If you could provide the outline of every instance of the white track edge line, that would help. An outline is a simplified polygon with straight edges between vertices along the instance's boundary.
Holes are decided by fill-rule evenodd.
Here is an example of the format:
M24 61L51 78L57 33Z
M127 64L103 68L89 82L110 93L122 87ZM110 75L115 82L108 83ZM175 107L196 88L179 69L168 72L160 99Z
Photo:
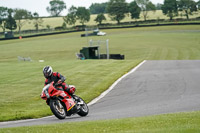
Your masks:
M19 120L11 121L6 121L0 122L0 126L1 126L9 124L14 124L18 123L29 122L37 120L38 120L42 119L40 120L48 118L55 117L53 114L52 116L48 116L40 118L30 119ZM2 127L0 127L0 128L1 128Z
M147 61L145 60L143 61L135 67L130 71L121 77L112 84L107 90L102 93L101 94L101 95L94 99L86 105L90 106L94 104L99 100L109 93L121 80L130 74L134 72L142 65Z

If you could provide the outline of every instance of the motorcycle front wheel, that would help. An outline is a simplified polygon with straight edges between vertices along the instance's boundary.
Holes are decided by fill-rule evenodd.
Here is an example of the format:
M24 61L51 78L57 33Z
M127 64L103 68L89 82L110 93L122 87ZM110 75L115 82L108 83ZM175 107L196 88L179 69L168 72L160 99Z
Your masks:
M50 100L50 104L49 102L50 108L51 110L54 115L59 119L65 119L66 115L66 112L64 107L58 99L54 100Z

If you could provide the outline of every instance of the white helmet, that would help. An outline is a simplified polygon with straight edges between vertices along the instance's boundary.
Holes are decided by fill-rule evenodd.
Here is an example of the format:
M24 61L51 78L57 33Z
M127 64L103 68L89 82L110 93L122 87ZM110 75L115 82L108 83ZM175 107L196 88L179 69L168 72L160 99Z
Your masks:
M45 78L47 78L51 76L53 72L53 70L51 66L45 66L43 69L43 73Z

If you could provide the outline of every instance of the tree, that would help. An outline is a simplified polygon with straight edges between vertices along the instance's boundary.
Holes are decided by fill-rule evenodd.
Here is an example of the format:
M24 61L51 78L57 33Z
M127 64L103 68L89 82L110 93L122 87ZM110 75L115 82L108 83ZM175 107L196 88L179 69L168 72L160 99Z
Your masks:
M129 6L129 11L131 14L131 18L134 19L139 19L140 17L141 8L139 7L135 1L134 1L130 3Z
M89 22L90 18L90 13L89 9L87 9L84 7L78 7L77 10L76 14L77 18L83 26L85 24L83 23Z
M49 2L50 6L46 8L47 12L48 12L52 15L50 16L59 16L61 12L65 9L66 9L66 3L65 5L64 1L60 0L53 0Z
M67 16L63 17L64 22L67 24L71 25L75 25L76 21L76 16L74 16L74 15L69 13Z
M154 12L156 9L155 5L150 1L148 0L136 0L137 3L140 7L143 14L143 15L145 22L148 16L148 12L153 10Z
M14 12L15 12L14 15L14 19L17 20L17 24L19 33L20 33L22 28L26 23L28 20L29 19L31 19L32 15L30 14L32 13L24 9L15 9Z
M171 21L175 15L176 17L178 15L178 11L177 2L176 0L165 0L163 6L162 5L162 10L163 14L168 16L168 18L169 16Z
M75 25L76 21L76 16L77 8L73 6L69 9L68 13L69 12L67 16L63 17L64 22L70 25Z
M33 22L34 26L36 29L37 32L39 30L39 26L42 26L43 21L42 18L40 18L38 13L36 12L34 13L33 14Z
M156 6L156 10L163 10L161 9L163 5L163 4L157 3Z
M197 11L197 5L195 1L191 0L179 0L178 3L178 5L179 11L183 11L183 12L187 19L189 19L189 15L194 15L192 13L195 11Z
M98 14L94 21L98 22L99 24L100 25L101 25L103 20L107 20L106 19L103 13L99 14Z
M12 31L11 32L17 28L17 25L15 20L12 16L13 11L14 10L10 9L8 10L8 14L9 14L7 19L6 20L5 26L7 30L8 29Z
M108 3L107 2L105 3L95 3L93 4L89 7L91 15L92 14L97 14L106 13L106 7Z
M200 0L197 2L198 9L200 10Z
M121 23L119 22L125 18L125 14L128 13L128 4L124 1L126 0L111 0L108 2L107 11L111 19L117 21L118 25L119 24Z
M0 7L0 26L2 29L4 33L6 28L5 27L6 22L6 18L8 18L8 8L6 7Z
M63 29L67 29L67 26L65 22L63 22L62 27Z
M0 18L3 19L7 18L8 16L8 8L6 7L0 7Z

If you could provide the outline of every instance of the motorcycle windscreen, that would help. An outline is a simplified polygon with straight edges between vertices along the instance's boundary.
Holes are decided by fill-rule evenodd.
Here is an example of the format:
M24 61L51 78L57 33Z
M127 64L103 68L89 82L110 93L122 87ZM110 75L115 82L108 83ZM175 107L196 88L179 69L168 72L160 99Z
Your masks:
M40 96L42 97L40 98L47 100L45 99L49 98L48 90L50 86L50 84L49 84L45 86L44 87L42 90L42 92Z

